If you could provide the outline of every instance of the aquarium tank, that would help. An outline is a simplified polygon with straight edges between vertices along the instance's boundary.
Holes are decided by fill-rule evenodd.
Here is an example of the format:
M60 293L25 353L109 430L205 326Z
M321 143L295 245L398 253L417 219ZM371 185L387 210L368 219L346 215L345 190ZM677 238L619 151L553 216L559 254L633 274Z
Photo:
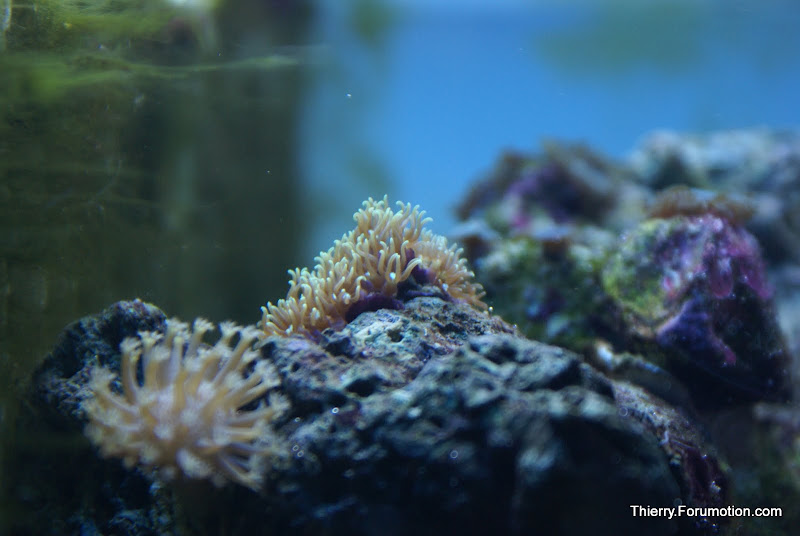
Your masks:
M586 534L791 535L800 533L800 109L800 4L789 0L609 0L0 0L0 534L349 534Z

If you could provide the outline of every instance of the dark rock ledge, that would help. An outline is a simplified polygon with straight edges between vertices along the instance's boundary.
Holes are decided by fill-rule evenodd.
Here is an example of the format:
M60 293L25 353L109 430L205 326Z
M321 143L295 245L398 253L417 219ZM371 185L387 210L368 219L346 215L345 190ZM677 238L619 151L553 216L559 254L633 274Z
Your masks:
M429 297L409 300L404 309L364 313L339 332L324 332L319 343L300 338L269 338L262 344L262 356L275 362L292 409L275 427L285 446L271 467L261 494L233 484L219 489L204 481L159 482L136 470L126 470L118 459L102 460L81 433L85 423L79 404L92 365L118 366L120 341L142 329L158 329L166 318L159 309L141 302L121 302L69 326L35 376L18 433L48 440L21 445L9 477L20 511L36 513L41 534L298 534L341 535L470 534L716 534L715 519L633 517L631 505L671 507L679 503L695 506L724 506L726 479L698 430L682 412L636 386L608 379L569 351L524 339L504 322L464 305Z

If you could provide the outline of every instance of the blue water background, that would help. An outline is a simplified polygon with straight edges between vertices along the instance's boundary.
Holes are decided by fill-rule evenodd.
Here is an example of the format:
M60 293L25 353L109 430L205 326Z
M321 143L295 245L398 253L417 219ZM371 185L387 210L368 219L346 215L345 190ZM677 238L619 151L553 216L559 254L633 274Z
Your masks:
M352 226L351 215L365 197L384 195L421 205L435 219L431 226L436 232L447 233L455 222L452 208L472 183L488 173L504 148L535 152L543 139L581 141L613 157L622 158L648 133L658 128L700 132L757 126L790 127L800 126L800 1L578 2L400 0L379 2L326 0L315 27L316 62L300 131L300 155L310 214L316 215L315 229L298 264L304 264Z

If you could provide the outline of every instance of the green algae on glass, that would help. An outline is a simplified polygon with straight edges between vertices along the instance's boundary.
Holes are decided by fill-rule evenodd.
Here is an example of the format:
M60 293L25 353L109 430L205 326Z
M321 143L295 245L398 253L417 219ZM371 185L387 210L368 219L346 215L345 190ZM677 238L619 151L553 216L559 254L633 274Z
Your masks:
M282 55L241 56L225 62L209 52L215 35L212 5L177 6L165 0L34 1L3 0L0 9L3 48L0 59L0 229L5 233L0 245L0 282L3 316L27 325L27 316L47 312L46 321L32 321L37 327L53 322L45 332L54 333L66 320L92 310L120 296L114 290L135 264L128 262L136 247L152 254L159 246L157 226L168 215L174 214L169 197L165 199L158 185L171 182L164 161L172 149L169 125L188 116L178 104L206 110L208 95L224 95L211 88L260 77L278 81L297 61ZM7 320L0 323L1 352L21 350L35 355L37 350L6 340L10 333ZM225 106L239 106L232 99Z
M21 2L17 0L4 0L6 4L6 19L4 37L6 48L11 51L55 51L95 46L104 49L132 49L137 42L159 40L159 33L170 19L182 11L166 1L150 0L96 0L92 1L56 0L33 0Z
M3 0L7 3L2 42L7 53L0 57L0 67L5 75L0 87L0 103L33 90L29 97L47 100L63 97L71 90L107 83L129 84L133 82L180 80L198 73L222 70L253 69L269 69L294 65L296 61L285 56L276 55L238 59L231 62L220 62L213 51L216 44L211 13L195 8L185 8L162 1L99 0L94 2L74 2L48 1L29 4L11 4L12 0Z
M30 438L12 431L19 412L18 392L64 324L121 298L139 296L159 301L177 315L194 308L219 318L241 317L224 309L228 295L239 299L240 287L258 280L252 273L260 271L264 280L283 281L265 267L265 257L280 258L286 250L278 238L267 237L248 250L242 244L243 228L258 228L265 213L285 219L291 229L278 237L291 243L303 227L296 224L290 184L294 183L292 133L301 79L294 68L300 63L265 46L236 55L218 55L217 50L229 50L212 6L177 6L165 0L32 1L0 0L0 427L0 474ZM243 276L222 281L231 261L237 263ZM41 445L56 455L71 455L55 442ZM0 486L0 503L6 505L13 486ZM274 174L270 182L262 180L266 161ZM197 283L203 277L221 280L213 285ZM181 183L181 196L173 195L173 185ZM8 520L0 511L0 534ZM239 37L243 21L238 28L225 30ZM196 306L202 299L218 308ZM15 509L21 519L34 513ZM249 29L264 20L246 20ZM286 195L272 206L276 192ZM235 137L236 143L219 143Z

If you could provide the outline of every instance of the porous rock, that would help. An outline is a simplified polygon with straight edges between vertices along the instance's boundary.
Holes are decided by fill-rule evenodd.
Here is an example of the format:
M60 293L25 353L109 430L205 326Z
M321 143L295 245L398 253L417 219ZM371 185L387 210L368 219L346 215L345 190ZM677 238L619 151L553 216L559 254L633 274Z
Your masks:
M676 534L711 534L715 525L706 520L633 517L630 505L672 506L678 501L698 507L724 503L724 489L711 498L693 488L686 459L663 442L665 430L681 430L675 437L690 440L703 460L718 468L690 421L658 399L618 386L569 351L524 339L502 320L464 305L432 297L410 299L402 309L364 313L339 332L325 331L318 343L299 337L268 337L261 346L262 358L273 360L283 381L280 389L291 403L291 411L275 426L285 448L267 474L265 487L259 494L233 484L219 489L203 481L151 481L152 475L124 469L118 460L101 460L86 440L77 440L80 466L67 460L47 459L58 471L28 477L17 475L20 484L39 488L37 507L50 513L41 520L43 530L138 534L244 534L287 533L369 535L460 533L465 534ZM86 380L82 372L90 361L113 366L120 336L142 329L157 329L164 317L159 310L138 302L124 302L75 326L92 326L101 318L108 329L77 329L73 326L35 377L32 393L55 393L59 396L32 395L78 437L84 424L76 400ZM53 506L66 479L89 472L89 477L75 479L84 489L72 500ZM642 417L658 407L659 421ZM73 385L72 390L53 388Z

